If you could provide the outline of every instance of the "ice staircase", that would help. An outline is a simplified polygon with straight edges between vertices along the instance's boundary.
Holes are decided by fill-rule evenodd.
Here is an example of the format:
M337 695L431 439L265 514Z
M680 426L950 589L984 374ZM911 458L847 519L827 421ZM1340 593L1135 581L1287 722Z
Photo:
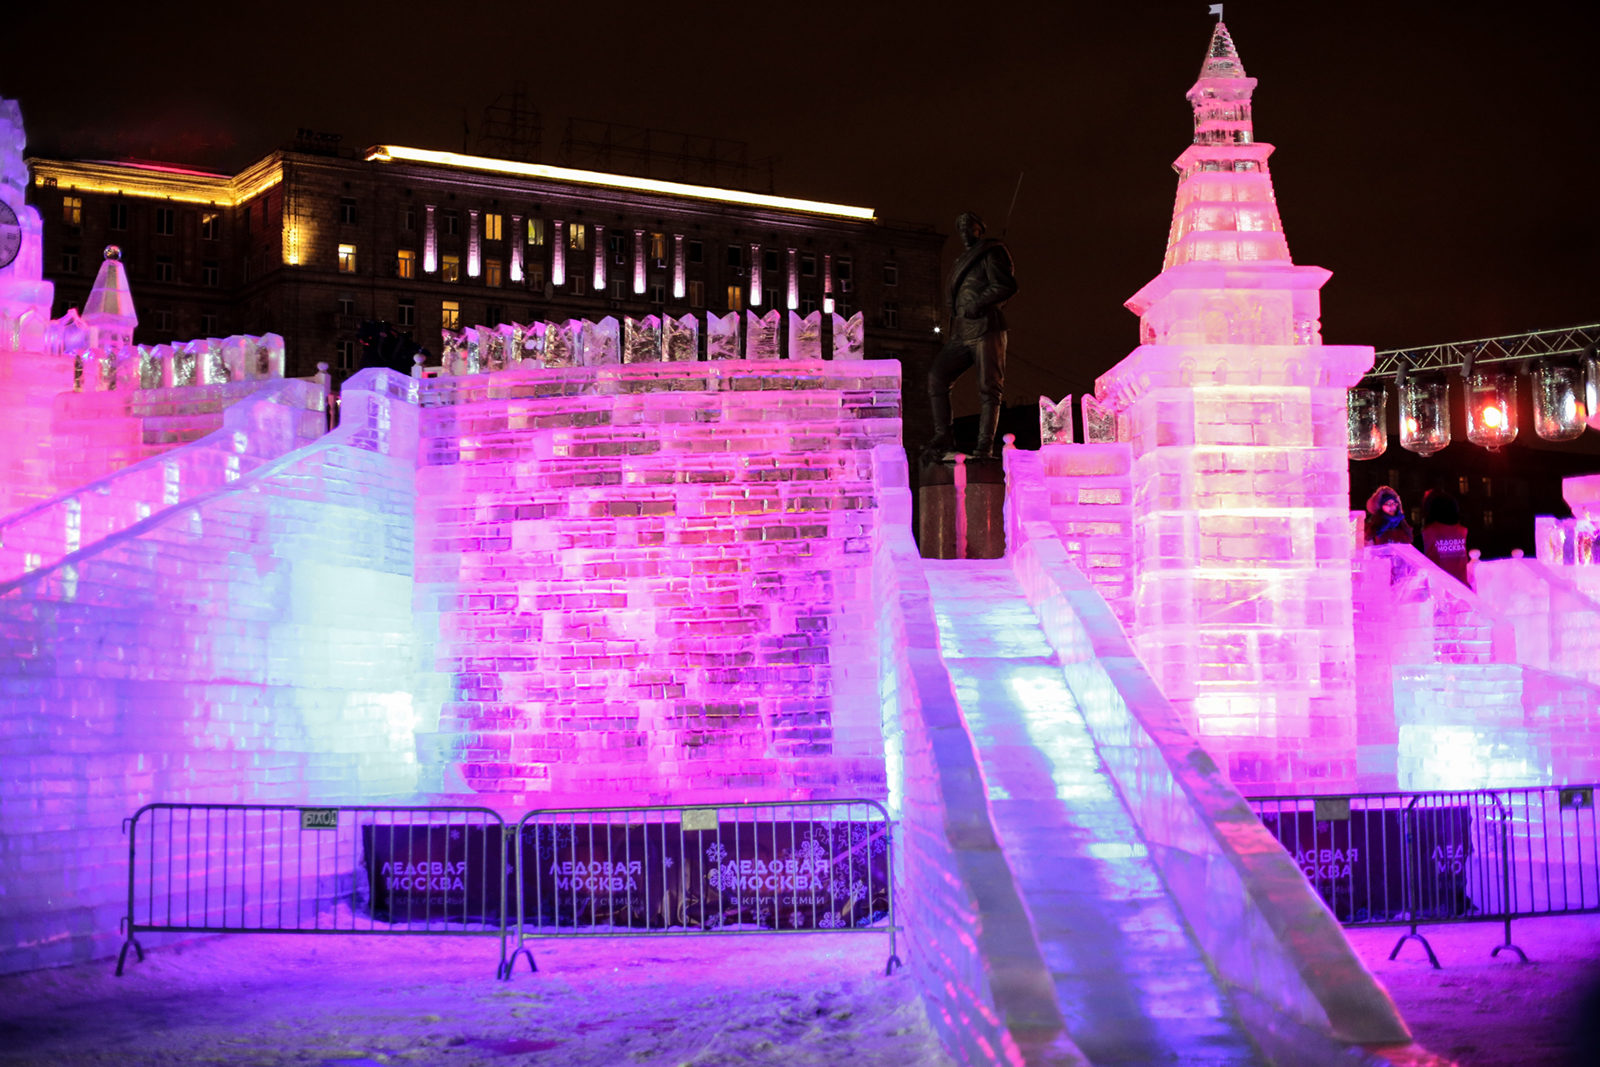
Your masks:
M999 842L1031 919L1070 1038L1093 1064L1255 1064L1264 1062L1239 1023L1154 864L1098 753L1047 639L1007 560L928 560L926 570L943 656L981 762Z

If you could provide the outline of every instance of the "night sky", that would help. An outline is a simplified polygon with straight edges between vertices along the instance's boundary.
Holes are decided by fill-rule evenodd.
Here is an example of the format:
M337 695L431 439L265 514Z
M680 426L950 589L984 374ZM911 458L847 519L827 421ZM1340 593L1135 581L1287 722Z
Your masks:
M552 162L568 117L744 139L754 157L774 156L777 193L872 206L882 217L935 224L949 234L955 213L970 205L1001 231L1020 174L1024 176L1007 231L1023 289L1012 303L1010 400L1080 392L1137 343L1136 320L1120 304L1159 271L1176 182L1169 165L1190 139L1190 110L1182 95L1196 78L1213 23L1203 2L920 4L856 3L352 4L74 4L67 10L35 1L7 16L0 94L21 99L34 154L95 158L136 157L235 168L291 140L298 127L337 132L356 150L379 141L460 150L464 118L475 139L484 107L522 79L543 116L545 159ZM1227 22L1256 87L1256 137L1277 147L1271 166L1294 260L1334 271L1324 296L1324 340L1389 348L1600 321L1600 134L1594 6L1566 4L1250 2L1227 3Z

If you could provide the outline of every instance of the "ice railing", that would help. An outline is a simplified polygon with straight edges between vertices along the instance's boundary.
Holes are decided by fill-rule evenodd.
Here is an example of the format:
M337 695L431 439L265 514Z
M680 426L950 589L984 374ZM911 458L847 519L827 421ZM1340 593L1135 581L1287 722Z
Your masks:
M69 331L53 329L60 323L53 323L46 342L46 354L74 356L74 391L88 392L151 389L223 384L237 381L283 379L285 366L283 337L275 334L230 336L226 338L201 338L173 345L165 344L102 348L76 348Z
M1390 568L1390 585L1395 605L1426 604L1431 607L1433 654L1438 663L1510 663L1515 661L1515 638L1512 624L1492 609L1472 590L1443 570L1412 546L1403 543L1367 547L1367 554L1388 560Z
M433 374L464 375L528 366L552 368L709 360L822 360L827 350L834 361L864 359L864 319L860 311L847 319L835 313L813 312L804 316L772 310L762 316L750 311L702 315L688 314L683 316L607 317L597 320L571 319L560 322L516 323L443 331L441 365ZM417 376L429 375L418 356Z
M269 385L223 411L223 427L181 448L139 462L93 482L0 519L0 591L29 572L52 566L63 558L162 512L192 501L321 436L327 430L326 395L320 383L286 379Z

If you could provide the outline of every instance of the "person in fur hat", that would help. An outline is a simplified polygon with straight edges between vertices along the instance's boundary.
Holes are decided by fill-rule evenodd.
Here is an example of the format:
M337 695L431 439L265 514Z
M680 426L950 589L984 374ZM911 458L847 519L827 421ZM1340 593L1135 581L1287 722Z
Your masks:
M1367 545L1398 544L1413 544L1413 531L1406 518L1401 498L1396 490L1386 485L1378 488L1369 499L1366 505L1365 536Z

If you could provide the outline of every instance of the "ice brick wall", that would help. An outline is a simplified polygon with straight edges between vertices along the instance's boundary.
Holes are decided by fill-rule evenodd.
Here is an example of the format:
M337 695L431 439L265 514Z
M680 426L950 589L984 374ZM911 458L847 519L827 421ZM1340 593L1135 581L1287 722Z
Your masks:
M430 793L515 809L545 802L619 804L883 794L871 587L871 549L880 524L873 447L898 441L899 367L893 362L722 362L508 370L425 382L419 474L417 592L420 630L435 644L431 665L440 684L438 722L420 739Z
M1582 580L1592 575L1600 579L1600 566L1571 564L1551 564L1529 559L1479 561L1474 574L1477 594L1513 625L1519 662L1529 666L1572 676L1600 685L1600 599L1585 590Z
M1074 566L1088 578L1126 628L1134 623L1133 579L1134 544L1132 464L1129 446L1121 443L1097 444L1046 444L1036 453L1008 452L1007 515L1008 544L1021 539L1021 530L1012 531L1015 522L1046 521L1057 535Z
M359 390L347 388L346 423L332 436L84 547L52 566L0 584L0 774L8 783L0 830L0 971L23 969L113 953L126 900L127 843L119 826L141 804L152 801L345 802L412 796L417 782L410 675L416 656L411 620L414 457L403 447L384 453L372 426L414 427L387 440L396 445L415 438L413 406Z

